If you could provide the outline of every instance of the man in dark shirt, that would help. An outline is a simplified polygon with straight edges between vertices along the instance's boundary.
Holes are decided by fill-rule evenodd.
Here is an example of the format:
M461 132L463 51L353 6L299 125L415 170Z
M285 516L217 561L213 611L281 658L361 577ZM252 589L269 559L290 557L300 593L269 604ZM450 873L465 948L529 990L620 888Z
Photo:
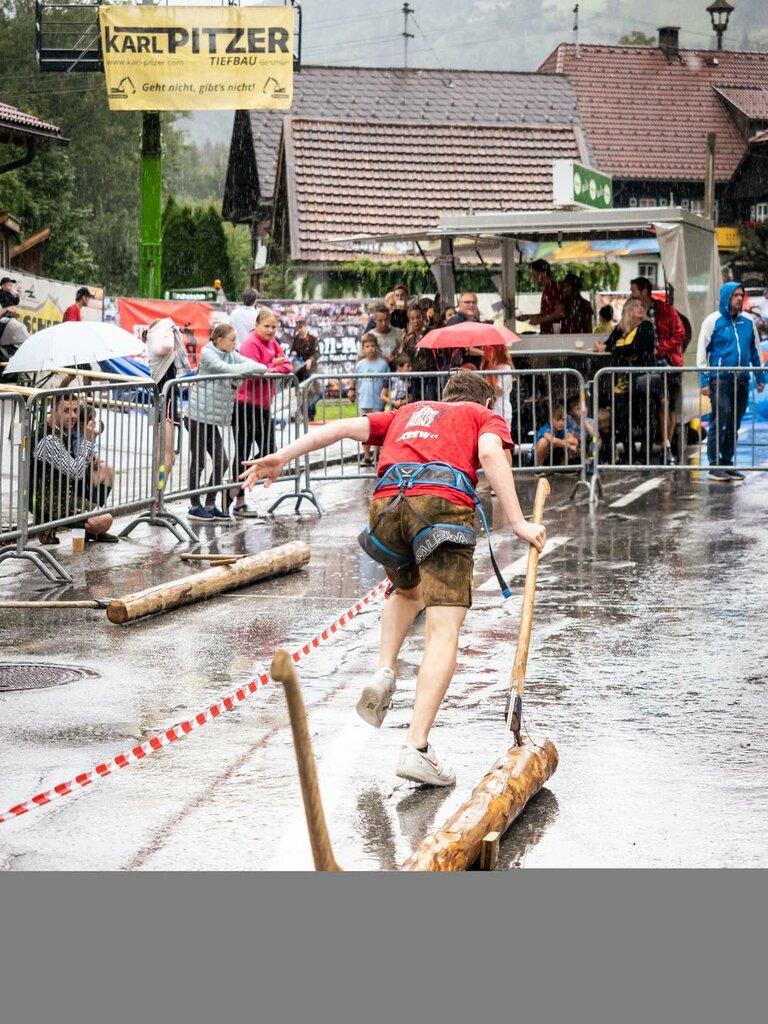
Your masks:
M317 368L320 357L320 343L317 337L310 333L306 319L300 316L296 321L296 328L290 354L295 357L304 364L295 368L294 372L299 382L304 382L317 373ZM322 393L322 383L317 381L317 386L310 385L307 394L307 404L309 419L314 421L317 403Z
M564 314L564 298L562 285L552 280L550 264L541 258L532 262L530 266L531 274L534 284L542 289L542 296L539 314L518 314L516 319L540 326L541 335L550 335L555 333L555 324L560 325Z
M19 296L16 287L17 281L6 276L0 282L0 310L15 315L18 311Z

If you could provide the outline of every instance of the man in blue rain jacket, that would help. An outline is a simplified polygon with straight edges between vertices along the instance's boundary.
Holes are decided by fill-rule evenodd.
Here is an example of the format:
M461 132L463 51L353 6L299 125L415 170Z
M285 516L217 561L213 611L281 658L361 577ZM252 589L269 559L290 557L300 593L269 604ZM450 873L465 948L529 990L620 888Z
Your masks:
M705 318L700 329L697 351L697 366L710 368L709 372L701 372L701 393L711 397L712 409L707 447L708 451L710 481L728 483L745 477L733 467L736 437L748 403L750 372L711 372L714 367L760 367L759 336L755 322L743 313L744 288L739 282L727 282L721 286L719 309ZM764 389L763 370L757 373L757 391Z

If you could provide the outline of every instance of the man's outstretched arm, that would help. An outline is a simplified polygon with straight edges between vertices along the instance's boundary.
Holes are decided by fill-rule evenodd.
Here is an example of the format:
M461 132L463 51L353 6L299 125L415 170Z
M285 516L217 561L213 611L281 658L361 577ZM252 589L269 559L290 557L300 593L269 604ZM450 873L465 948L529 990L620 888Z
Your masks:
M307 453L328 447L344 439L366 443L370 436L370 423L367 417L356 417L344 420L337 420L309 432L302 437L278 450L276 453L259 459L246 461L242 464L247 468L240 475L246 488L251 489L259 480L264 479L266 487L279 477L285 464Z

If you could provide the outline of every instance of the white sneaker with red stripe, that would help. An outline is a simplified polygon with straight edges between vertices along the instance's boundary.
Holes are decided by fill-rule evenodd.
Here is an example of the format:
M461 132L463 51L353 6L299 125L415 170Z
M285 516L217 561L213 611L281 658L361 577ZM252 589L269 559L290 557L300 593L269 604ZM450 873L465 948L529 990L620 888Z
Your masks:
M395 673L389 668L383 667L378 669L368 683L363 689L356 707L357 712L363 720L375 728L380 728L389 708L393 696L396 691Z
M454 770L445 762L439 760L432 746L428 745L427 750L423 752L407 743L402 747L396 773L398 777L411 781L428 785L439 786L451 786L455 784L456 778Z

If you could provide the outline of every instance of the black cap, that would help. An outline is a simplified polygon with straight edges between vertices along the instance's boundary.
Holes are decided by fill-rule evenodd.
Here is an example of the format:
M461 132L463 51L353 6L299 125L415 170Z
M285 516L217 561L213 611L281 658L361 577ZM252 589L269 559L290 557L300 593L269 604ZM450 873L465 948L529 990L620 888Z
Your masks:
M0 286L1 286L7 283L11 283L13 284L17 283L17 279L13 279L7 276L4 276L0 282Z
M76 299L79 299L83 297L93 298L97 297L86 287L82 287L77 290L76 295Z

